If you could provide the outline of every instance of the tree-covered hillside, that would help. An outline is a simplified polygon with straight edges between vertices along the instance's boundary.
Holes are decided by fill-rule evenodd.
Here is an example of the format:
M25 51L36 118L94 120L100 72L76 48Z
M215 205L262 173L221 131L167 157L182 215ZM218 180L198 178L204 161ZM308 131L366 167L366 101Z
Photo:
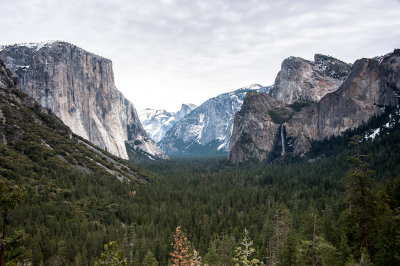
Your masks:
M62 262L73 263L79 253L78 259L82 259L81 264L93 264L93 258L99 254L105 241L119 238L122 234L121 229L124 223L128 223L126 213L130 212L126 207L125 202L130 200L135 184L144 184L150 178L150 173L114 156L96 147L71 133L70 129L48 110L43 108L31 98L21 92L16 81L0 61L0 168L1 202L0 206L2 231L5 247L5 261L31 261L35 266L43 262L51 266ZM15 209L10 208L16 202L13 198L13 194L16 189L22 191L23 199Z
M197 251L205 263L212 265L233 265L233 259L247 229L249 239L253 241L254 252L251 258L264 263L278 262L282 265L298 264L303 261L307 265L311 264L313 251L312 244L314 239L318 251L314 256L319 265L342 265L349 260L354 262L368 258L368 252L362 249L356 220L352 217L349 191L346 186L351 165L347 157L355 151L350 148L338 154L314 160L293 158L273 165L247 164L233 167L224 159L164 161L147 164L146 168L156 173L147 185L127 185L111 179L83 177L76 173L53 175L54 183L63 183L63 187L71 190L72 194L40 189L17 207L10 216L12 232L23 229L27 235L24 245L27 258L31 257L38 266L41 260L50 265L63 262L67 265L92 264L98 258L104 244L112 240L117 242L124 257L133 265L146 265L150 252L161 266L171 263L175 228L180 225L190 244L190 248ZM369 185L374 212L369 217L375 226L371 230L370 238L372 259L376 265L393 265L398 263L399 235L400 178L398 174L398 158L394 157L400 142L400 130L396 130L374 142L361 144L361 152L372 152L371 169L375 170L373 187Z

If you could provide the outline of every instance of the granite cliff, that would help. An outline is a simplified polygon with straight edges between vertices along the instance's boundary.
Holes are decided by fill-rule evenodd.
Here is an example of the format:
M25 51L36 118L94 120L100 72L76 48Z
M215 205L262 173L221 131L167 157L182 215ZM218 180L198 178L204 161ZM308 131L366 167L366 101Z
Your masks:
M289 152L296 154L305 154L310 147L312 140L320 140L338 135L349 129L354 129L365 123L374 116L383 114L385 107L399 108L400 84L400 50L396 49L391 53L384 56L370 59L360 59L355 62L346 78L338 89L322 97L320 101L298 108L295 103L290 105L276 100L262 94L252 93L247 94L241 111L236 114L229 152L229 159L234 163L242 162L251 159L266 161Z
M55 187L54 175L69 173L75 178L79 178L80 174L90 178L94 176L100 180L105 177L112 177L124 183L138 182L142 183L146 182L150 174L143 170L123 160L108 153L89 142L73 134L69 127L64 124L59 118L52 114L50 109L45 108L32 98L21 91L18 80L5 66L0 59L0 152L2 177L12 180L23 180L25 188L35 184L46 182L46 175L50 173L52 186ZM46 194L50 193L46 190Z
M291 109L281 102L264 93L254 92L248 92L244 100L242 108L235 115L232 135L230 139L229 159L235 163L255 158L261 161L267 161L273 155L269 152L274 150L275 144L279 143L276 138L280 132L281 125L274 120L275 118L271 111L272 110L287 118L291 113Z
M140 122L134 106L115 88L112 61L88 52L72 44L57 41L37 44L24 44L4 46L0 48L0 58L5 64L18 78L22 91L34 98L43 106L50 109L57 116L76 134L88 140L111 153L127 160L128 156L125 145L129 145L146 153L151 156L165 158L164 154L152 139L148 137Z
M297 57L290 57L284 60L281 66L281 69L276 77L274 85L270 92L271 96L287 104L291 104L297 101L303 101L314 102L318 101L327 94L337 90L349 73L351 65L329 56L319 54L315 54L313 62Z

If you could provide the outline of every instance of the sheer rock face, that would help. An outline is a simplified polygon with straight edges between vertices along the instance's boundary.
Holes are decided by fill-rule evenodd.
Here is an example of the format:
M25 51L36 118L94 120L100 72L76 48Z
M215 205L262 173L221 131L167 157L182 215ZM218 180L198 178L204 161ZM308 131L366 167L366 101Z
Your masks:
M360 59L355 62L350 74L339 89L323 98L318 102L304 109L300 112L294 115L287 123L287 131L294 137L304 134L308 139L322 140L327 137L339 135L347 129L353 129L368 121L372 116L383 114L383 106L397 106L398 102L398 96L400 92L400 50L395 50L395 52L388 55L381 60L377 58L373 59Z
M352 66L332 57L316 54L314 57L314 63L298 57L290 57L284 60L282 64L281 69L275 80L274 86L270 93L271 96L287 104L290 104L296 101L310 101L314 102L318 101L327 94L337 90L349 73L351 67Z
M49 115L49 110L43 107L32 98L27 96L21 92L21 89L18 80L9 69L7 69L3 62L0 59L0 142L6 145L9 144L14 144L22 139L26 132L29 132L30 128L25 126L24 121L29 121L29 123L41 125L44 124L42 118L36 116L38 114ZM63 122L57 118L51 121L58 129L60 133L72 138L72 133L70 129L62 123ZM23 108L32 110L29 113Z
M326 95L318 102L314 103L298 112L294 112L281 121L272 121L270 113L279 103L270 104L274 101L264 96L252 93L246 96L242 109L236 114L229 154L229 159L234 163L242 162L251 159L262 161L267 160L276 153L276 149L283 149L278 143L282 140L276 137L280 134L279 130L283 124L285 130L284 143L288 150L296 154L305 154L310 147L311 140L322 140L329 137L339 135L348 129L354 129L366 122L373 116L382 114L384 106L399 107L400 85L400 50L398 49L384 57L369 59L360 59L355 62L348 76L339 89ZM248 139L244 146L240 139Z
M140 122L134 107L115 87L111 61L91 53L87 52L80 48L65 42L52 42L39 44L28 44L5 46L0 49L0 57L18 78L23 91L35 99L43 106L52 110L73 132L115 155L128 160L128 156L125 147L125 141L131 142L137 139L147 142L145 152L160 157L165 156L153 140L149 139Z
M263 93L255 92L247 92L243 105L240 111L236 113L234 120L234 125L232 135L230 141L229 160L234 163L236 163L249 160L249 159L256 158L261 161L267 160L276 143L276 136L280 128L279 124L274 122L268 110L274 110L283 108L287 108L284 104L268 95Z

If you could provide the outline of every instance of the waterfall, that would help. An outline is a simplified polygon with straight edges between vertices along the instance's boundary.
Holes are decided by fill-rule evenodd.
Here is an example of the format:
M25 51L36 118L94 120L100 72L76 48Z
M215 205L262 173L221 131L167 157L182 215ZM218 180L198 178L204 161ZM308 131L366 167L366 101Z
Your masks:
M281 137L282 151L281 155L284 156L285 154L285 145L284 130L283 132L284 128L284 126L282 123L281 128Z

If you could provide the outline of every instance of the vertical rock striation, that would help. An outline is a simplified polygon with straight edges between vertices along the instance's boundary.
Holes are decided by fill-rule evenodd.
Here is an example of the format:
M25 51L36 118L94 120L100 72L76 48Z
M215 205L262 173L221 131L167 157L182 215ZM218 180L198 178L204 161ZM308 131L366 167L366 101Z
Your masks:
M280 123L284 122L292 113L291 109L286 105L267 94L251 91L246 94L242 108L235 115L232 135L230 139L229 160L234 163L238 163L252 159L257 159L261 161L267 161L274 157L276 152L283 151L279 146L281 138L280 128L282 127Z
M144 151L156 157L166 157L154 141L149 138L143 128L133 105L115 87L114 78L111 61L107 59L91 53L69 43L59 41L37 44L26 44L3 46L0 50L0 57L6 65L18 77L22 90L36 100L43 106L50 109L76 134L90 141L111 153L128 160L125 142L131 143L137 140L143 143Z

